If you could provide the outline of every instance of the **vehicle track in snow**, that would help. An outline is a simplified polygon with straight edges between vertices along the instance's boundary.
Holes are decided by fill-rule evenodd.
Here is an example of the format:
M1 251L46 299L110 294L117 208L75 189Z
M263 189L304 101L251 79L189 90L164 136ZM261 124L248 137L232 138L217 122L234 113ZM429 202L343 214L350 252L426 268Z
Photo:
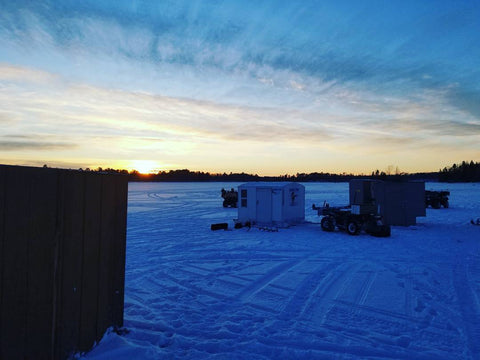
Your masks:
M314 318L321 319L320 324L322 323L324 318L340 292L348 282L354 271L354 265L349 263L324 263L306 277L299 285L281 313L280 319L290 319L293 317L297 317L302 320L311 320Z
M471 276L471 272L476 272L478 280L479 268L478 261L475 263L457 263L453 271L453 278L454 286L457 296L458 305L465 324L464 335L467 340L469 352L473 358L480 358L480 304L478 290L478 281L474 285Z
M234 296L234 300L242 302L248 302L248 300L258 292L270 285L274 281L279 277L283 275L290 269L299 263L298 259L297 261L290 261L281 263L273 268L263 276L256 280L252 282L247 286L239 293Z

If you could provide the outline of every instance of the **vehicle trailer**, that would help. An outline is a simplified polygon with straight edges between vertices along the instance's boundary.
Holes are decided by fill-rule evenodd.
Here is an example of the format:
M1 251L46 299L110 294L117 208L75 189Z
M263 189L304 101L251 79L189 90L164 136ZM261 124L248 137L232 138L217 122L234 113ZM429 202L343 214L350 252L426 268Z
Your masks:
M323 231L332 232L337 228L351 235L358 235L362 230L373 236L380 237L389 237L391 234L391 229L389 225L384 224L382 217L379 214L365 213L354 207L352 212L352 206L336 207L330 207L326 202L323 207L318 207L313 204L312 209L317 211L319 216L323 216L320 224Z
M450 192L448 191L436 191L426 190L425 193L425 207L431 206L432 208L437 209L441 208L442 205L445 209L449 207L449 200Z

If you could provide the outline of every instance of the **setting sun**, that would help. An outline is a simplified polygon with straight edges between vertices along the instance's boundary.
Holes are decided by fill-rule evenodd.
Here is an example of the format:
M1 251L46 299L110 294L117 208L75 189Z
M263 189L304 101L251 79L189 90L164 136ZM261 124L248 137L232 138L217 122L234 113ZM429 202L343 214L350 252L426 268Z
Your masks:
M147 174L156 173L160 171L160 164L157 162L153 160L132 160L129 165L128 168L129 171L136 170L140 173L145 174Z

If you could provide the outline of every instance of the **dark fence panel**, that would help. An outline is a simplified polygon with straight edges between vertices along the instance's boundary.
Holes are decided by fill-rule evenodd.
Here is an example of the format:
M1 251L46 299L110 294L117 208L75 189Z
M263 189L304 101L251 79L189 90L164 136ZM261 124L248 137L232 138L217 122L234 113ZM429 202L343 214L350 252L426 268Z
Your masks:
M27 320L25 353L28 359L53 357L53 331L44 331L47 323L51 328L53 324L54 284L53 277L55 269L55 254L57 226L57 203L56 199L58 180L57 172L53 170L46 170L41 173L37 172L23 174L29 178L29 201L27 234L28 242L28 250L26 266L27 270Z
M113 248L112 252L113 256L113 267L115 270L113 273L113 280L114 290L112 294L113 296L113 323L118 324L123 324L124 295L125 283L126 242L124 238L127 231L127 206L124 205L128 203L128 182L123 181L121 178L117 178L115 184L116 188L115 205L115 230Z
M57 346L57 357L62 358L66 355L73 349L77 348L79 339L79 329L81 301L81 295L83 244L84 218L83 220L84 180L84 174L75 172L68 172L60 174L62 186L58 195L63 199L63 209L60 221L60 227L62 228L63 240L60 246L59 251L58 266L59 276L57 284L60 291L57 312L56 326Z
M108 184L104 182L102 184L102 204L101 219L102 217L101 228L100 247L99 252L102 259L102 265L99 269L98 273L99 277L98 315L97 332L100 332L108 326L107 322L111 321L113 317L113 281L114 275L113 270L113 259L115 227L115 214L108 209L114 208L115 192L115 183Z
M4 228L4 217L5 213L4 211L4 207L6 200L6 192L5 190L6 186L5 173L5 168L0 167L0 359L4 358L4 353L3 349L5 344L4 339L2 335L3 329L3 320L2 322L3 314L3 286L4 258Z
M95 341L99 341L108 327L119 327L123 325L123 312L127 195L128 187L127 178L122 176L54 169L34 168L0 165L0 359L66 359L73 351L88 351Z
M19 359L25 357L24 350L26 343L27 309L28 287L27 277L28 261L28 236L27 232L29 216L29 182L24 169L20 168L13 168L5 174L6 187L4 210L4 236L2 270L3 279L2 284L2 306L0 319L1 323L1 359Z
M102 184L100 176L85 177L84 215L85 213L84 222L83 254L82 304L80 325L83 331L80 334L80 348L85 349L90 348L95 340L103 334L97 332L98 301L99 291L99 269L101 265L99 261L101 237L101 223L96 219L101 219L102 209Z

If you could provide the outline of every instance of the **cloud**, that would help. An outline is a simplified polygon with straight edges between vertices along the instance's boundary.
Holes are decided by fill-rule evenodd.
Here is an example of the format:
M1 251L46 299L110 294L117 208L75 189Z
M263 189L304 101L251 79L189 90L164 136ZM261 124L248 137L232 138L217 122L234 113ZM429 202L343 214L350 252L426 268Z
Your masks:
M286 85L273 90L270 94L279 99L284 95L288 99L283 106L263 106L219 103L210 101L170 97L147 93L131 92L58 81L53 77L36 73L32 70L19 71L27 76L0 92L0 98L9 112L24 109L14 129L18 133L65 136L73 143L96 142L101 146L101 139L108 139L108 146L115 146L116 139L131 148L138 146L138 142L148 138L149 145L141 146L165 152L173 140L178 148L181 143L203 144L211 142L280 143L291 146L326 148L347 147L351 144L363 143L362 147L398 149L403 146L421 147L429 136L454 137L474 137L478 122L472 117L451 106L445 101L446 91L441 92L435 91L423 92L409 98L395 97L380 97L376 94L344 87L338 84L326 84L307 77L296 77L296 82L304 85L302 90ZM34 97L26 95L22 86L31 86L28 82L32 78L54 79L52 83L46 83L36 89ZM272 74L278 83L287 78L286 74ZM265 85L254 81L250 87ZM0 68L0 75L7 73Z
M477 84L477 89L467 89L469 88L458 89L455 87L451 88L447 96L450 103L452 105L467 112L471 115L480 120L480 91Z
M76 147L76 144L55 142L56 143L42 141L38 141L28 140L24 141L18 140L4 140L8 137L4 137L0 138L0 151L16 151L29 150L42 151L63 150L67 149L70 150Z
M60 79L57 75L44 71L40 71L29 68L14 65L6 63L0 63L0 79L4 82L25 82L43 84L47 84L58 81Z
M13 124L15 121L15 114L11 112L0 111L0 124L3 126L5 126Z
M462 87L476 83L461 74L474 74L478 80L479 73L474 65L479 54L478 47L466 48L469 44L474 45L479 26L472 14L478 13L478 8L465 4L456 5L454 9L444 3L433 10L427 6L413 6L408 3L402 4L402 12L393 7L350 3L346 12L342 5L320 4L315 2L262 4L254 6L240 6L236 3L211 3L195 4L179 1L174 4L166 3L118 4L114 2L90 3L79 5L50 2L45 7L20 4L16 10L5 11L3 33L17 38L18 42L42 48L55 48L80 60L85 55L107 57L157 66L169 65L182 69L193 68L196 73L215 71L261 78L259 73L263 67L317 77L326 81L357 82L391 92L397 91L398 80L403 80L403 91L408 91L416 86L437 87L461 79ZM457 61L459 54L463 57L461 62Z

